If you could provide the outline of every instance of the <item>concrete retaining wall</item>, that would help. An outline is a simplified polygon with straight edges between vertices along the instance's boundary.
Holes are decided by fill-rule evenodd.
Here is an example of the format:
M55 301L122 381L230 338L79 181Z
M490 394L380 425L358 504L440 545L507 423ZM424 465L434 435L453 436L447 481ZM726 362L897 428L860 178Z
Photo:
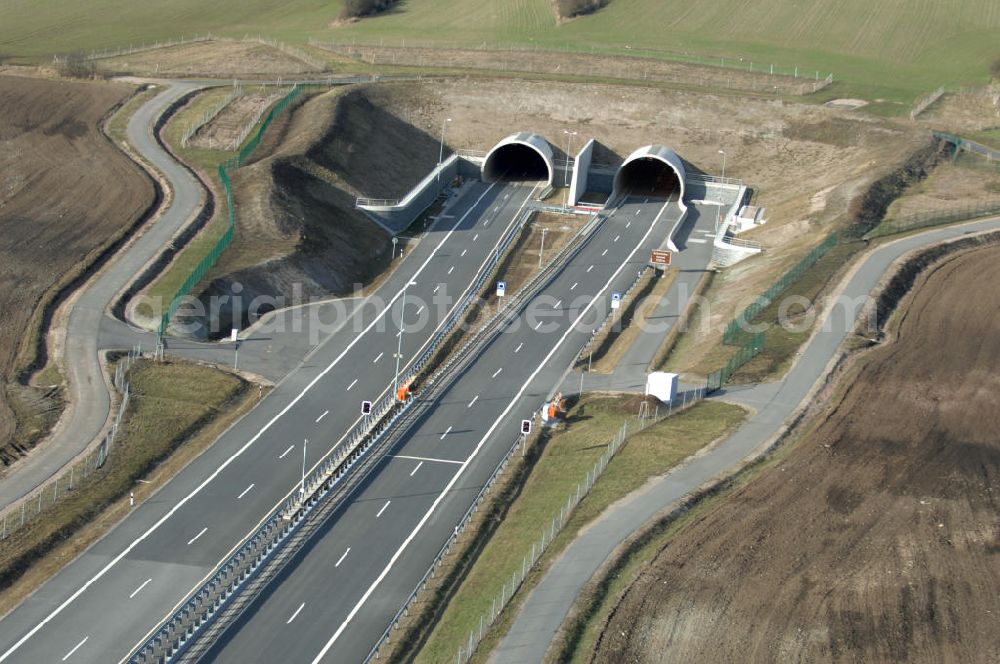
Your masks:
M582 196L586 192L589 178L589 171L594 149L596 142L594 139L590 139L577 155L574 162L568 200L568 205L572 206L577 204Z

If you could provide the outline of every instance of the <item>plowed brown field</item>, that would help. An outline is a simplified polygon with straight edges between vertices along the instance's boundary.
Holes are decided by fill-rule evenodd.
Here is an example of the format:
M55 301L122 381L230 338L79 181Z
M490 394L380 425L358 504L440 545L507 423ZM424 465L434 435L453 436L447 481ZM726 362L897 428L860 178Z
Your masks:
M99 131L103 117L131 93L132 87L117 83L46 80L0 75L0 312L0 446L0 460L5 465L22 455L33 434L19 430L15 440L14 419L4 398L15 394L4 389L14 379L15 359L29 332L31 316L105 248L132 225L154 200L152 182ZM21 389L16 392L27 399L26 408L52 408Z
M993 247L954 256L935 266L902 315L897 340L861 359L860 372L815 430L772 466L685 528L662 549L624 596L604 630L592 661L603 663L650 662L1000 662L1000 510L1000 288L1000 249Z

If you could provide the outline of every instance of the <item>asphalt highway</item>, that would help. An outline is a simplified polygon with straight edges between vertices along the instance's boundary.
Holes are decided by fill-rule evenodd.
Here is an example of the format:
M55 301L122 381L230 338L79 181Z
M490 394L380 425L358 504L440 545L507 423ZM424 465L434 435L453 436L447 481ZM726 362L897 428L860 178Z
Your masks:
M0 662L88 662L105 664L118 661L151 632L277 504L296 488L304 465L314 468L359 420L361 400L375 400L392 386L399 314L406 285L406 328L402 340L403 367L416 356L487 261L505 230L515 222L532 189L525 185L476 183L469 185L376 293L355 307L352 314L260 403L168 484L136 508L125 520L0 621Z
M659 245L679 213L677 206L631 198L618 209L510 324L485 347L474 363L458 376L373 473L284 574L219 642L207 660L215 662L357 662L363 660L449 535L518 433L520 420L537 411L588 338L595 323L608 313L612 292L625 290L649 259L649 250Z

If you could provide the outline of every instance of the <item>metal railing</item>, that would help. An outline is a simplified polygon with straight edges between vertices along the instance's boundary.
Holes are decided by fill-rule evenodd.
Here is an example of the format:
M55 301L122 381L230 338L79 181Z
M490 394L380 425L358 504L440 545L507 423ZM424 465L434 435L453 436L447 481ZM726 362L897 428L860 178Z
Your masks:
M733 178L723 177L700 173L687 173L685 179L691 181L724 185L743 186L743 181L739 179Z
M135 346L116 365L112 382L121 397L108 430L100 440L75 460L59 469L48 479L26 495L6 506L0 516L0 540L7 539L19 529L44 513L46 509L80 488L81 484L104 466L121 429L124 417L131 400L132 393L127 374L134 362L141 357L141 347Z
M575 509L590 492L617 453L622 449L630 434L634 435L703 400L708 393L707 387L698 388L690 395L686 392L677 396L665 405L662 417L657 411L651 418L648 410L637 415L635 427L630 430L628 418L612 439L606 444L605 451L567 497L565 503L560 505L558 513L544 523L539 539L532 543L530 553L526 551L519 569L513 571L509 583L505 578L499 593L493 600L489 611L480 616L479 626L469 633L467 644L459 647L455 661L459 664L465 664L471 658L486 632L495 622L504 609L510 602L548 548L569 521Z
M763 245L759 242L751 240L742 239L728 234L724 234L719 238L722 243L741 248L751 249L759 251L763 251Z
M355 207L356 209L368 207L394 207L400 204L400 199L384 199L359 197L355 202Z
M188 597L165 623L131 654L130 660L136 664L151 662L172 662L185 653L253 577L278 554L279 549L303 522L304 518L319 504L365 454L415 402L412 398L397 406L396 395L389 393L373 406L373 413L357 425L342 443L329 452L326 459L304 479L300 491L292 495L268 516L262 525L243 541L236 553L220 565L210 581ZM409 368L400 381L412 379L420 374L437 351L465 316L469 308L532 212L524 211L520 222L512 225L490 253L492 257L449 318ZM454 365L450 360L426 383L431 386ZM256 585L266 585L266 579Z

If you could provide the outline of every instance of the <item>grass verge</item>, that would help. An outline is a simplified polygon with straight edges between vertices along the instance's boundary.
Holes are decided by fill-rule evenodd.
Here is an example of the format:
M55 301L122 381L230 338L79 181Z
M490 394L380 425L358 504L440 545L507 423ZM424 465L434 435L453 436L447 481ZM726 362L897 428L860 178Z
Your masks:
M143 501L213 443L224 430L258 402L258 394L249 383L229 374L203 366L184 362L155 363L140 360L129 373L133 394L122 428L105 465L77 482L69 493L0 542L0 615L4 615L118 523L129 511L128 494L134 490L137 504Z
M498 506L487 508L484 528L470 528L454 554L459 566L450 573L459 583L449 593L446 607L424 606L424 611L440 614L419 652L398 653L396 660L423 662L449 661L466 641L471 630L478 627L479 616L488 611L503 582L517 570L542 531L605 450L605 446L625 419L638 408L639 397L586 397L569 411L565 427L549 435L540 437L523 460L528 469L511 473L517 489L504 488L495 494L494 502L515 497L499 524L490 516ZM718 402L705 402L630 437L588 496L584 498L501 617L485 638L473 661L484 661L507 629L523 597L538 582L550 564L588 523L600 515L608 506L644 484L651 477L662 474L699 449L734 429L745 417L743 408ZM418 645L423 637L409 633L410 645Z

